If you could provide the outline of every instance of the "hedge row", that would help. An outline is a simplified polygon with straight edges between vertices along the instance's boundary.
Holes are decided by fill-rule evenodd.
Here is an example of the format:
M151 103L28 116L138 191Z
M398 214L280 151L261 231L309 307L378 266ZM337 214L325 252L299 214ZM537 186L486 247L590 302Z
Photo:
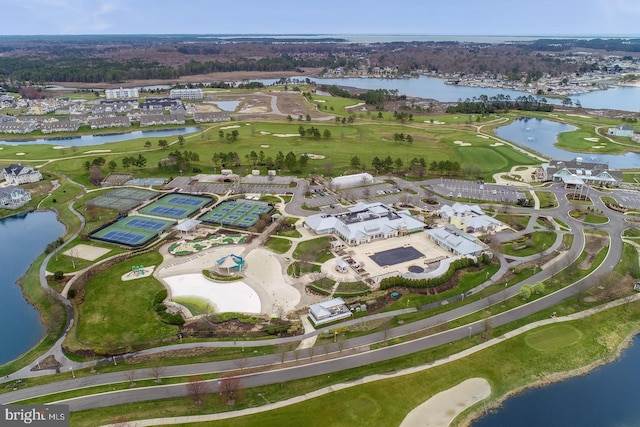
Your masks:
M315 283L310 283L312 284L308 284L307 287L318 293L322 295L328 296L331 294L331 290L328 290L316 285Z
M380 283L380 289L386 289L398 286L412 288L429 288L438 286L450 280L457 270L471 266L477 265L477 260L470 258L462 258L452 262L448 270L442 276L424 279L409 279L402 276L396 276L384 278Z
M363 291L343 292L336 292L332 295L335 297L342 297L347 298L351 297L362 296L367 294L370 293L370 290L361 290Z

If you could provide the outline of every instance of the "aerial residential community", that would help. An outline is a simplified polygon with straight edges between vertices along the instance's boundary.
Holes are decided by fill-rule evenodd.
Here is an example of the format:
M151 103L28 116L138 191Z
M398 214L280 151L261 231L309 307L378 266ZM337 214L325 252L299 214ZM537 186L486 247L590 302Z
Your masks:
M628 387L614 381L630 377L640 355L632 345L640 328L640 54L640 39L632 37L416 36L307 33L290 28L277 35L218 34L177 26L184 34L151 35L118 27L108 7L92 16L101 32L59 29L39 37L20 31L0 37L0 223L3 302L0 360L2 421L64 426L225 425L369 425L373 426L632 425L640 422L633 400L640 388L616 394L625 408L601 411L589 400L596 389ZM531 412L560 384L572 388L562 407ZM611 368L627 374L582 375ZM94 10L77 3L68 15ZM471 24L475 15L459 12Z

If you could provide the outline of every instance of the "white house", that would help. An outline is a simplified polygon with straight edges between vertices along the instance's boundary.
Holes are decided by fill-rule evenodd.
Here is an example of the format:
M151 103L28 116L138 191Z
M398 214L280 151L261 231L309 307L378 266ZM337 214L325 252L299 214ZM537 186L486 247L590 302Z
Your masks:
M170 89L170 98L177 98L185 100L202 99L203 95L202 89L198 88L191 89Z
M116 99L139 98L139 88L121 88L117 89L105 89L105 95L107 99Z
M502 225L501 222L492 217L486 215L478 205L469 205L458 203L451 206L447 205L443 206L439 211L440 217L458 228L467 232L485 232L494 231Z
M3 174L4 178L9 185L19 185L21 184L37 182L43 179L42 175L39 171L32 168L28 166L24 166L20 164L13 164L3 169Z
M19 187L11 186L0 188L0 208L16 209L22 206L30 201L31 197L30 193L25 191Z
M634 128L632 126L624 125L621 125L611 128L608 129L608 135L624 137L632 137L634 132Z

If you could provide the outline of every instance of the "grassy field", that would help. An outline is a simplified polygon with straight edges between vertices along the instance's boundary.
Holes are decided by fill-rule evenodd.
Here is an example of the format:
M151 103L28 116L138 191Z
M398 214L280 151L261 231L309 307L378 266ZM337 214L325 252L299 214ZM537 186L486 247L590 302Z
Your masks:
M321 237L310 240L299 242L293 253L293 258L300 259L308 258L316 262L321 263L333 258L329 248L330 237L327 236Z
M497 402L509 392L563 373L577 369L611 355L628 336L640 329L640 304L634 303L596 314L586 319L538 328L471 355L460 361L455 361L410 375L397 377L352 387L279 409L248 416L208 423L217 426L244 426L269 425L296 426L300 425L323 426L330 422L332 426L370 425L375 426L399 425L409 411L432 396L469 378L482 377L490 382L492 389L489 404ZM212 413L263 405L265 396L271 403L339 382L347 382L378 372L389 372L444 357L453 350L483 341L475 335L472 339L351 370L301 380L244 390L244 398L233 408L226 407L221 400L213 396L205 400L203 406L196 408L184 398L147 402L139 402L90 411L73 412L71 419L73 426L91 426L107 423L119 414L127 414L132 419ZM317 417L327 408L331 408L331 416ZM403 396L392 400L394 404L389 404L389 396ZM571 352L565 351L570 344ZM467 411L462 415L469 415L471 411Z
M507 255L522 257L533 255L539 253L548 248L553 244L557 237L556 233L551 231L535 231L537 232L532 232L530 238L525 238L512 242L503 243L503 253Z
M374 157L384 158L390 153L401 152L401 160L406 163L414 157L426 157L427 162L445 160L458 161L462 166L483 164L483 174L488 178L494 173L519 165L536 163L529 157L506 146L490 147L491 141L478 137L464 125L443 126L420 123L399 124L394 122L376 123L357 123L351 125L324 124L301 122L286 123L266 122L239 128L240 137L233 145L218 138L216 128L222 125L205 125L201 131L185 136L185 146L172 145L167 149L158 149L158 138L144 138L98 146L82 147L53 150L51 145L7 146L2 154L5 159L15 158L23 162L59 159L45 166L44 170L57 170L67 174L79 182L87 185L89 174L82 165L100 156L116 162L116 173L131 173L138 177L166 177L178 175L179 170L157 168L157 163L175 149L186 150L198 153L200 160L191 164L204 172L213 172L215 164L210 160L214 153L236 151L242 160L252 151L263 151L266 157L274 158L278 151L285 153L292 151L299 157L303 152L324 155L325 159L311 160L305 169L309 173L323 171L329 163L336 173L341 173L350 168L350 159L356 154L369 167ZM307 128L314 126L322 132L328 130L332 137L317 139L296 137L284 138L273 134L296 134L300 125ZM147 167L122 169L122 157L141 154L147 159ZM392 141L395 133L411 134L414 140L411 144ZM473 146L463 147L452 143L457 140L469 141ZM97 148L111 151L102 153L87 153ZM177 137L166 138L170 144L177 141ZM254 169L253 165L246 164L242 169ZM148 139L152 148L145 148L144 144ZM17 152L26 152L25 156L16 156ZM105 165L103 174L109 173ZM270 146L262 149L261 144Z
M539 200L541 209L550 208L554 208L558 206L558 202L555 194L547 191L534 191Z
M172 298L172 301L182 305L188 309L191 313L194 316L213 313L214 309L209 301L201 298L196 297L192 297L182 296L184 297Z
M177 327L164 324L153 309L153 297L164 288L154 277L144 277L129 281L122 281L121 276L131 271L131 265L143 265L147 266L158 265L163 258L156 252L131 259L97 275L90 280L85 287L84 302L78 306L78 318L76 334L78 341L87 345L106 348L116 345L129 345L164 338L175 334Z
M281 254L286 252L290 249L292 245L292 241L288 239L275 237L271 237L266 241L265 246L270 249L277 253Z

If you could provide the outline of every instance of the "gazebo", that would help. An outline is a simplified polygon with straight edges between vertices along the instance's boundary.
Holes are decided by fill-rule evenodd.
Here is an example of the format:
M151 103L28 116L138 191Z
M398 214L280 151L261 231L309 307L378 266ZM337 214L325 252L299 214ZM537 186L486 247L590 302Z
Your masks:
M219 273L225 273L229 275L236 272L242 272L245 267L245 260L241 257L235 254L231 254L217 260L216 261L216 268Z
M187 219L175 226L175 229L181 231L184 236L184 233L190 233L195 230L196 230L198 226L201 222L200 220L192 219Z

